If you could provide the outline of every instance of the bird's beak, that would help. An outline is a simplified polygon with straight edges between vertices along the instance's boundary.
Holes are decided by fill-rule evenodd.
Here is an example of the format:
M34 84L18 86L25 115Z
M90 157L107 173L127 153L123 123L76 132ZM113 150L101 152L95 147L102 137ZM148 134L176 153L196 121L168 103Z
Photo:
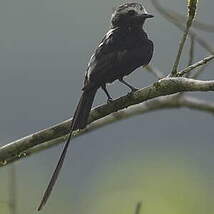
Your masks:
M147 18L153 18L154 16L154 15L146 13L144 14L142 14L141 17L146 19Z

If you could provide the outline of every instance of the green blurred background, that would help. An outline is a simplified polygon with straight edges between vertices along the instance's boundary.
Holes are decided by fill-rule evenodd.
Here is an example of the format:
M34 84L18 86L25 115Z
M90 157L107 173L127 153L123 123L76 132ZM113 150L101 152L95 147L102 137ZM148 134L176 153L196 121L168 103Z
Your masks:
M142 214L189 214L214 213L213 203L214 193L214 171L213 116L205 113L182 109L176 109L153 112L110 125L77 139L68 153L65 165L52 195L45 208L40 212L45 214L62 213L94 214L98 213L109 214L132 214L138 201L143 201ZM83 78L87 63L96 46L108 29L112 9L124 1L102 0L79 1L65 0L0 0L0 92L1 106L0 141L2 145L19 138L67 119L72 115L79 97ZM16 163L17 179L17 192L18 214L29 213L37 213L36 209L63 147L61 145ZM163 19L153 7L149 0L142 1L148 11L154 14L155 18L148 21L145 27L155 44L155 52L151 63L166 74L169 72L176 54L179 40L182 34L177 28ZM9 213L8 202L9 195L8 191L10 167L0 168L0 213L5 214ZM198 19L209 24L213 24L214 16L214 1L199 1ZM127 78L136 87L143 87L155 81L152 75L139 69L136 73ZM181 13L186 14L186 1L166 0L161 0L162 5ZM108 88L114 98L127 94L128 90L116 82ZM213 79L213 67L211 63L200 79ZM209 54L197 45L195 61ZM99 91L96 97L95 105L106 102L106 97ZM213 93L195 93L193 94L213 101ZM213 33L197 32L213 44ZM185 65L188 59L188 45L184 53L181 66Z

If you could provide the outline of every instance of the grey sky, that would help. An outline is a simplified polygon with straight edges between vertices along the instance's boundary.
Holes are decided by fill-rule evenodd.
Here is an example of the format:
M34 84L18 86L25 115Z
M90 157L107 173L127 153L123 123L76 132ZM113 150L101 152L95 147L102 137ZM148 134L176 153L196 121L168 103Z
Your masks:
M66 119L72 115L81 92L82 82L88 60L93 51L109 27L109 21L113 7L118 5L118 1L104 1L93 0L89 1L49 0L0 0L0 91L1 107L0 116L1 144L3 144L52 125ZM186 161L198 166L201 173L206 174L207 184L214 185L211 180L214 160L213 155L214 148L213 141L213 116L204 113L177 109L156 112L114 124L77 139L69 153L58 183L44 213L59 212L57 200L61 207L66 206L66 212L73 211L80 214L84 213L82 205L86 201L85 195L90 195L90 185L96 175L107 163L114 165L114 161L124 157L131 160L137 150L139 156L147 155L151 152L152 156L157 150L162 154L173 154L177 152L187 157ZM60 154L61 146L43 152L17 163L19 188L19 213L36 213L35 208L47 183ZM172 66L181 33L178 29L162 18L155 10L148 0L144 3L148 11L155 14L155 18L147 22L145 27L155 45L155 52L152 63L166 73ZM128 77L130 82L140 88L149 84L155 80L153 76L141 70ZM212 24L214 3L213 1L200 1L200 8L198 15L202 21ZM161 0L165 6L185 14L185 6L184 1ZM109 87L111 94L115 98L127 93L127 89L116 83ZM208 67L208 72L201 77L204 79L213 78L213 64ZM96 104L106 102L105 96L99 92L96 97ZM197 46L196 58L199 59L208 53ZM213 44L213 34L198 32L206 38ZM6 184L6 169L1 169L0 176ZM208 92L207 98L213 101L213 94ZM0 189L7 191L6 186L1 182ZM6 200L2 194L0 200ZM32 187L32 192L25 192ZM188 55L184 54L184 62ZM68 206L72 200L72 208ZM30 200L26 205L25 200ZM62 201L58 201L59 196Z

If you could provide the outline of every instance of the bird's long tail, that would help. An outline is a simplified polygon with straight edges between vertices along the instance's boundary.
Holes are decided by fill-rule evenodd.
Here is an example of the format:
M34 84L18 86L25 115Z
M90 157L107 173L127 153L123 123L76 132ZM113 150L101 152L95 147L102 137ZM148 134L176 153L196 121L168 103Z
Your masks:
M96 88L88 90L84 90L80 99L78 105L74 114L70 129L70 132L67 140L63 149L63 151L53 174L47 188L45 192L38 208L39 212L46 203L52 191L54 185L58 177L60 171L62 167L65 157L72 134L72 132L78 129L82 129L86 127L88 119L89 114L92 106L97 89L98 88Z

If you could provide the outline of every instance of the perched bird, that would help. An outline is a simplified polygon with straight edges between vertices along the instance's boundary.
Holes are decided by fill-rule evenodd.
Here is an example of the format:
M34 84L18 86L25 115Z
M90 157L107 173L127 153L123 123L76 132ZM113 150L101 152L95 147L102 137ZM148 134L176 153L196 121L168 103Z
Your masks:
M38 209L40 211L45 204L51 192L63 163L70 140L73 131L85 128L87 124L88 117L92 106L95 95L98 89L102 88L107 96L109 102L112 99L106 88L106 84L118 80L129 87L133 91L138 90L123 80L123 78L133 72L138 67L147 65L151 60L153 53L153 44L151 40L149 40L147 35L143 29L144 22L147 18L151 18L154 16L147 13L147 12L141 3L127 3L120 6L113 12L111 20L111 28L104 37L92 56L88 64L81 96L75 112L73 118L70 129L70 133L56 168L54 172Z

